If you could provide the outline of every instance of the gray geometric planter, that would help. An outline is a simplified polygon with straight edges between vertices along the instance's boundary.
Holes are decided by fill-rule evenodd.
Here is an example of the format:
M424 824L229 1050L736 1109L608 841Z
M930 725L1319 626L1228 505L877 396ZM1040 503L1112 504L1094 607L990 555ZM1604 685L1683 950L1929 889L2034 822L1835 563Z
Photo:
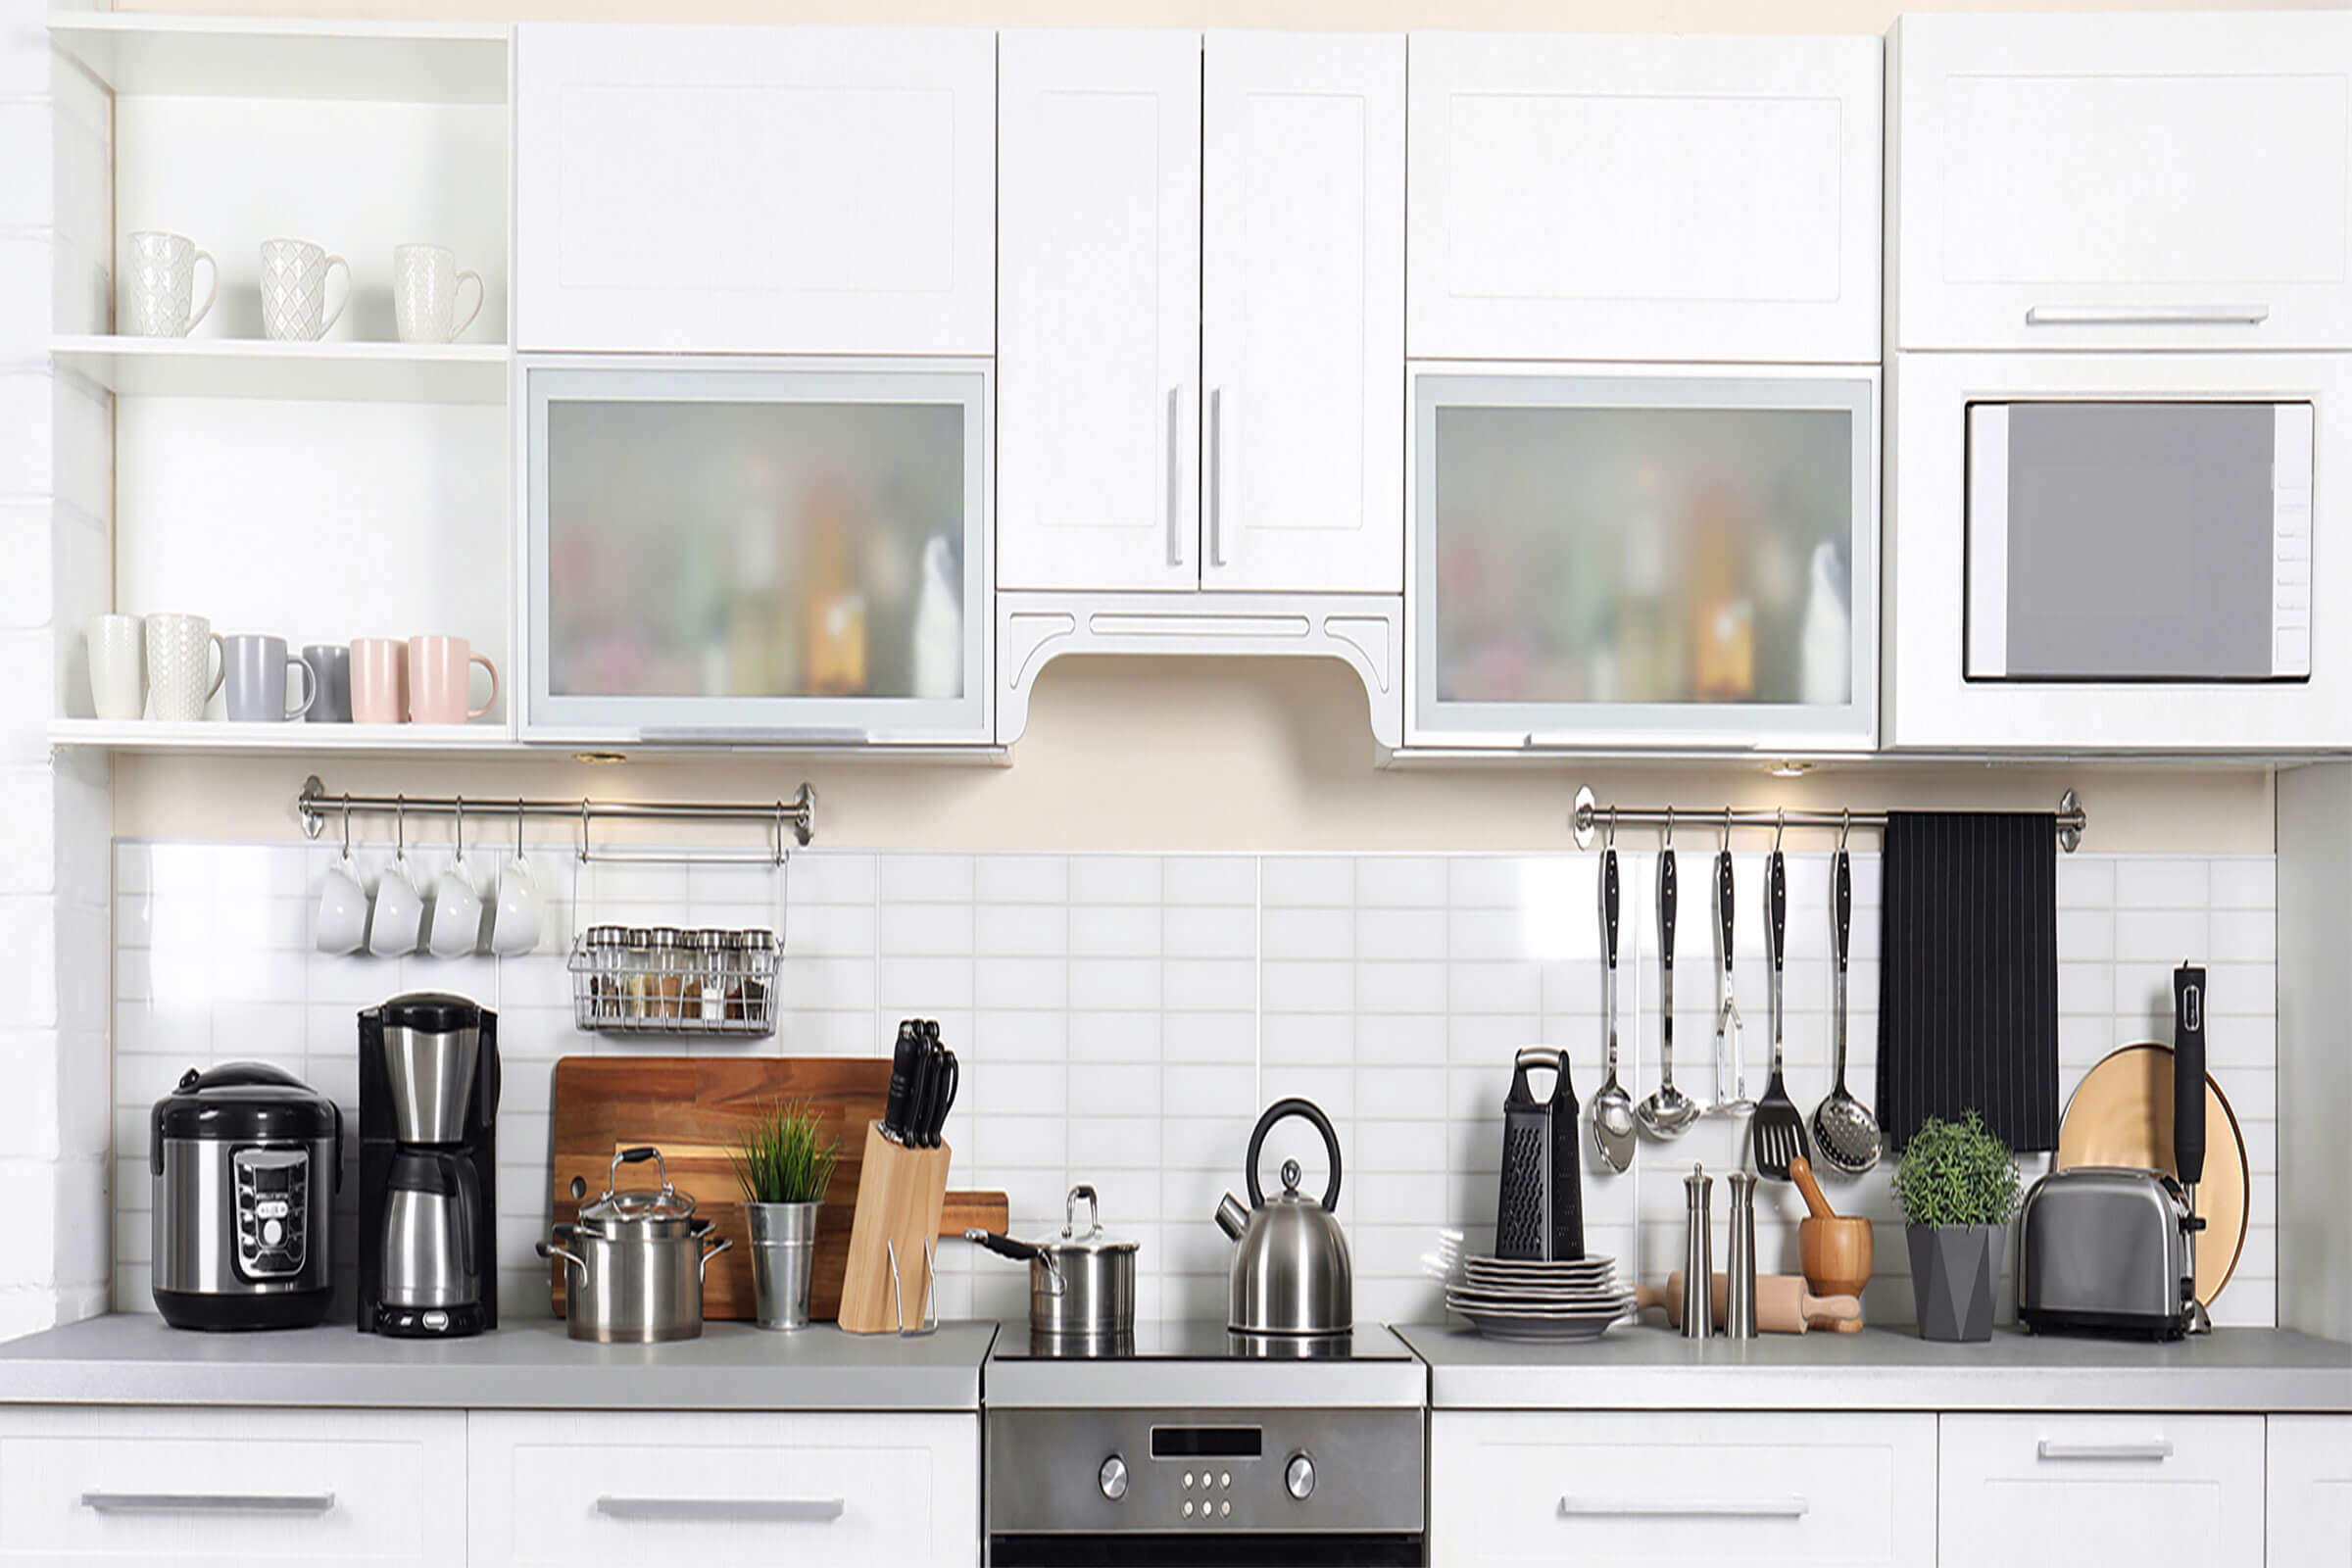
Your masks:
M1924 1339L1951 1342L1985 1342L1990 1340L1996 1278L1995 1245L2003 1226L1937 1226L1910 1225L1906 1232L1920 1334Z

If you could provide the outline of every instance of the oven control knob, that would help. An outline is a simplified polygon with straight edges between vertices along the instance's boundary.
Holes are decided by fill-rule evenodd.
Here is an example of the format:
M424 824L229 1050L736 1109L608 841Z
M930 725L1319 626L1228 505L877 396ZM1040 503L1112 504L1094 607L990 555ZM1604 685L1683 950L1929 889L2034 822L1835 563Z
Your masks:
M1284 1477L1287 1490L1294 1498L1302 1501L1310 1496L1316 1485L1316 1471L1312 1460L1304 1451L1294 1454L1287 1463Z
M1103 1460L1099 1473L1099 1482L1102 1493L1108 1499L1114 1502L1121 1500L1127 1493L1129 1485L1129 1473L1122 1456L1114 1454Z

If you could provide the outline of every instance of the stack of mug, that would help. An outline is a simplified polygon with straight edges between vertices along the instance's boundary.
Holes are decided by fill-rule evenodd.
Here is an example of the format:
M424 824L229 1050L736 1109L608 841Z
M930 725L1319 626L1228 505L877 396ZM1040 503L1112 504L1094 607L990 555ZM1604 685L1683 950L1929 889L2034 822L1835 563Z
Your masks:
M258 634L220 636L203 615L168 612L138 616L109 612L93 618L86 631L93 710L100 719L138 720L152 708L157 720L185 722L204 719L212 697L222 694L225 718L234 722L265 722L461 724L487 714L499 696L496 666L460 636L431 635L306 646L297 657L282 637ZM490 696L479 708L469 707L471 667L477 663L489 676Z
M117 329L125 336L183 337L208 314L218 293L219 268L213 257L182 235L161 231L137 231L127 236ZM265 337L272 341L317 341L331 329L351 300L350 263L314 242L275 237L261 244L260 302ZM406 343L450 343L473 321L484 302L484 283L477 271L457 269L455 254L443 246L411 243L393 248L392 292L398 341ZM347 287L331 313L326 309L327 283L338 266L343 269ZM193 277L199 261L212 270L202 304L194 303ZM468 279L477 290L472 308L460 319L455 309L459 292Z

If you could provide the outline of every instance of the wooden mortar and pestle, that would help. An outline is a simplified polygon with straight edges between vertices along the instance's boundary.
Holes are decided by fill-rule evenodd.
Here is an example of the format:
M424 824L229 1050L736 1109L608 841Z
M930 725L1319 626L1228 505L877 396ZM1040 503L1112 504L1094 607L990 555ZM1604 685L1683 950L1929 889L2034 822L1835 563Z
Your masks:
M1856 1298L1821 1298L1808 1294L1805 1282L1795 1276L1758 1275L1756 1281L1757 1327L1761 1333L1802 1335L1812 1328L1859 1328L1860 1304ZM1681 1328L1684 1274L1679 1270L1670 1274L1667 1288L1637 1287L1637 1305L1639 1309L1661 1308L1667 1312L1670 1327ZM1712 1318L1719 1330L1726 1320L1729 1276L1718 1272L1711 1276Z
M1874 1234L1872 1222L1863 1218L1838 1216L1827 1201L1808 1162L1801 1156L1790 1159L1789 1175L1806 1200L1811 1214L1799 1222L1800 1263L1810 1291L1820 1297L1852 1297L1858 1299L1872 1275L1874 1260ZM1864 1326L1859 1319L1836 1323L1837 1332L1857 1332Z

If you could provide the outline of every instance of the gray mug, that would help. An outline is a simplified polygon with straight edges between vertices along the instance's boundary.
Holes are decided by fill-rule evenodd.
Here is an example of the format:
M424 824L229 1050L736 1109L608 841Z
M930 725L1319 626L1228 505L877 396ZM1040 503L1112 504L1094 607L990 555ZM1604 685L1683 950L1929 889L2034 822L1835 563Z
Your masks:
M226 716L231 721L284 722L305 714L317 699L318 685L305 662L289 654L286 642L280 637L253 634L242 634L224 638L225 673L223 688ZM304 692L299 705L289 706L287 699L288 669L300 671Z
M309 645L303 649L301 659L310 671L315 698L304 716L312 723L347 723L352 721L350 675L350 652L347 645Z

